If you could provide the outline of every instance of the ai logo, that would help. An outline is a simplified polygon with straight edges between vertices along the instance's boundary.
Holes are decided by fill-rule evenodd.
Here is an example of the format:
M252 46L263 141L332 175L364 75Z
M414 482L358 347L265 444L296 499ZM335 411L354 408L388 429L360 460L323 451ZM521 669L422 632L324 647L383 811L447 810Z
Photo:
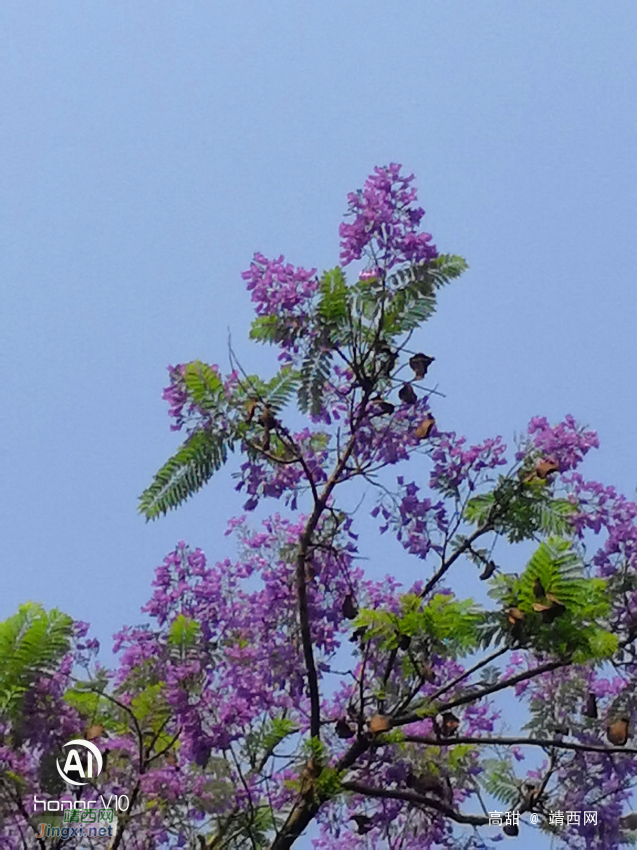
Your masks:
M74 746L68 752L63 770L60 766L59 760L56 761L57 770L66 783L77 786L88 784L88 780L101 774L103 764L102 756L96 745L86 740L80 739L75 739L64 744L64 748ZM82 747L86 749L87 764L86 771L76 746ZM68 773L74 773L76 778L70 778ZM96 770L94 771L93 759L95 759ZM81 779L85 781L78 781Z

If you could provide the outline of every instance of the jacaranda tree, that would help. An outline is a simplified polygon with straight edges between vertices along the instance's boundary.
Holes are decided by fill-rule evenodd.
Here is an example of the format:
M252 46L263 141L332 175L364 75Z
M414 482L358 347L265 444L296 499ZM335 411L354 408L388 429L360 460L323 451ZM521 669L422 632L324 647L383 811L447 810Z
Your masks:
M255 307L250 340L278 348L278 370L272 375L248 375L232 350L229 375L200 360L170 368L170 384L163 394L184 444L161 468L140 499L140 513L152 520L190 499L227 462L233 463L246 514L228 521L240 555L214 563L182 541L156 571L146 625L125 628L116 636L117 670L100 667L85 625L31 603L0 627L0 848L62 847L64 840L38 837L32 795L59 799L125 793L131 805L120 817L112 848L345 848L477 848L539 828L571 848L614 848L636 842L630 800L637 777L637 749L630 747L635 709L637 614L637 506L606 485L587 481L577 469L598 438L569 417L555 426L536 416L510 453L500 436L475 445L436 424L435 395L427 380L434 358L421 329L434 312L439 291L467 269L463 258L439 253L420 226L424 213L417 205L413 179L394 165L375 169L361 190L349 195L346 221L340 225L341 264L321 274L257 254L243 276ZM82 788L68 788L54 767L62 744L75 736L93 740L107 762L100 778ZM368 577L361 564L374 553L374 520L380 533L394 534L407 554L383 581ZM250 521L250 511L274 499L280 510L258 524ZM470 571L483 581L476 600L461 592ZM595 811L586 823L567 815ZM508 812L500 826L488 812Z

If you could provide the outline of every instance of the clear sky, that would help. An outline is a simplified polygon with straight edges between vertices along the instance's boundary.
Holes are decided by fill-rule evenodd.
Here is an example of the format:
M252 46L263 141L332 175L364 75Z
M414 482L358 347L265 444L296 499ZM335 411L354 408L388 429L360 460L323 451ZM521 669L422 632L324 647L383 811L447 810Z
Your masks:
M436 355L435 378L446 397L435 406L439 423L476 439L521 431L534 413L556 420L569 412L599 431L602 447L586 469L631 495L637 484L635 429L637 213L637 3L581 0L319 2L286 1L29 3L3 0L0 9L0 353L2 384L0 462L2 562L1 619L30 597L90 622L106 647L120 624L139 621L154 567L179 538L202 546L213 559L229 553L224 522L241 507L227 472L183 509L149 526L136 513L136 497L176 445L161 397L166 365L199 357L226 367L228 328L247 368L264 368L264 352L243 343L252 310L240 276L255 250L321 269L338 262L338 227L349 190L359 187L373 166L397 160L416 173L427 224L440 250L464 254L472 269L444 295L426 334L427 352Z

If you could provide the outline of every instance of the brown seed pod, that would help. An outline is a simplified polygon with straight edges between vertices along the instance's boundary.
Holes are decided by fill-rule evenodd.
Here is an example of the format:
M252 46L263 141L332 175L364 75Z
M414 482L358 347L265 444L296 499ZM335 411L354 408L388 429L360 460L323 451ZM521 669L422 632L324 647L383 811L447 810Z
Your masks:
M395 409L395 407L392 403L385 400L381 400L378 404L381 413L389 415L393 413Z
M410 366L414 372L415 379L420 380L424 377L429 367L435 358L427 356L423 353L417 353L410 358L409 363Z
M559 464L552 458L546 458L538 462L536 466L535 472L538 478L542 480L546 479L551 473L559 471Z
M624 746L627 742L629 734L629 718L624 716L619 718L618 718L607 725L606 732L608 740L610 743L616 746Z
M592 692L588 692L587 699L582 713L585 716L592 719L597 719L598 717L597 700L596 695Z
M351 620L355 619L358 614L358 607L352 593L348 593L345 597L342 604L342 613L345 618Z
M368 722L368 729L373 734L378 734L389 730L391 725L390 718L384 715L378 714L372 717Z
M89 741L93 740L102 736L104 732L105 727L101 724L93 724L86 729L85 735L85 739Z
M341 718L336 722L335 727L336 736L342 739L347 739L353 737L355 733L345 719Z
M457 733L460 723L459 719L451 712L444 712L441 717L440 730L442 737L446 738L451 737Z
M411 384L407 382L402 385L402 386L398 394L401 401L407 404L412 405L416 404L417 400L417 396Z
M485 565L483 570L479 576L480 580L487 580L492 577L497 567L496 563L492 560L489 560Z
M419 439L426 439L430 434L434 427L436 423L435 418L431 414L427 414L427 415L420 424L415 430L415 436Z
M403 651L409 649L411 642L411 637L406 634L400 634L398 640L398 648Z
M357 814L352 816L351 820L355 821L357 828L358 833L362 835L367 833L373 828L374 824L372 818L365 815L361 815Z

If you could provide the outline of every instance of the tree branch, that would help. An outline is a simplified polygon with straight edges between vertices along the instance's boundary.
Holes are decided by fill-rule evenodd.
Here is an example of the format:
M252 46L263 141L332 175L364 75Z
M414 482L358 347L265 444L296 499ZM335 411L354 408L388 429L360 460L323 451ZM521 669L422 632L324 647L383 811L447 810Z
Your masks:
M344 790L372 798L400 800L434 809L457 823L475 826L489 825L489 818L482 815L472 815L459 812L437 799L421 795L413 791L393 789L383 789L356 782L343 782L341 786Z
M417 743L434 746L453 746L463 744L474 744L484 746L490 746L501 745L506 746L523 745L556 748L581 752L637 754L637 748L615 747L607 747L599 745L589 745L553 739L517 737L499 737L479 738L467 736L455 736L449 739L443 739L414 735L405 735L402 741L412 743Z
M571 660L554 660L504 680L479 691L474 691L437 707L437 712L442 712L469 703L477 701L484 697L515 685L521 682L542 674L568 665ZM394 718L391 726L399 726L406 725L423 720L423 714L418 712L418 708L413 713ZM423 709L427 704L426 700L418 707Z

